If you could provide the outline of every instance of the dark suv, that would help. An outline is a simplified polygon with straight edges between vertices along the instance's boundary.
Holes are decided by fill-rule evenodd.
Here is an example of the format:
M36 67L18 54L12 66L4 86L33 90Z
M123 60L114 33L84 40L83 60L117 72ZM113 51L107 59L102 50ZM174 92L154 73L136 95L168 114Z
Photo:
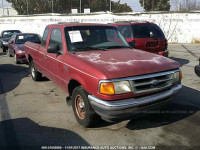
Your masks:
M21 31L17 30L5 30L1 32L0 39L0 46L3 50L3 52L7 52L6 51L8 48L8 41L13 34L17 33L21 33Z
M165 56L167 57L168 55L168 49L167 51L168 46L168 42L163 32L158 25L155 24L150 22L145 22L135 21L133 22L116 22L111 24L115 26L116 26L125 38L134 48L139 49L150 52Z

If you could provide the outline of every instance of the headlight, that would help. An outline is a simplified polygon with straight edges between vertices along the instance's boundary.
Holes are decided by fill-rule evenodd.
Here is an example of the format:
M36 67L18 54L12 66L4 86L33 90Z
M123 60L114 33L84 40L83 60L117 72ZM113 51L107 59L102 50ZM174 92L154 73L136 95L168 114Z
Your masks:
M25 51L19 50L17 50L17 54L21 54L26 52Z
M6 45L9 43L7 41L3 41L3 44Z
M101 82L100 85L99 92L102 94L108 95L121 94L130 93L131 91L131 87L128 81L120 81L118 82Z
M180 82L182 79L182 71L178 72L175 72L173 75L173 82L174 84Z

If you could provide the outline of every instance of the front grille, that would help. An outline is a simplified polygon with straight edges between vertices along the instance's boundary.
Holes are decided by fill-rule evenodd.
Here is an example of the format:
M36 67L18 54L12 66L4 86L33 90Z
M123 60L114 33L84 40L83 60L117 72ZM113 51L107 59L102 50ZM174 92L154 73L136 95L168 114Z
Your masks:
M135 79L131 80L130 81L132 88L134 94L139 94L148 92L152 92L153 91L163 89L172 86L173 82L173 73L166 72L166 74L164 73L159 74L154 74L143 76L139 76Z
M146 45L146 47L157 47L158 46L158 42L147 42Z

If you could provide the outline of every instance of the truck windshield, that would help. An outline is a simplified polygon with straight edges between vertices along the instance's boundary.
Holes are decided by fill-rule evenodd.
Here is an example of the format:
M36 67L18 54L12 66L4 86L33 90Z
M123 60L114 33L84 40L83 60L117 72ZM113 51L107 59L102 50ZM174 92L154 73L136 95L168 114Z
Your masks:
M114 48L116 49L123 48L130 48L129 44L126 41L119 31L118 32L117 28L109 26L74 26L72 27L66 27L65 29L65 33L68 51L73 52L83 51L100 50L106 50Z
M164 34L160 28L161 27L156 26L158 25L152 24L138 24L136 25L132 25L133 35L134 38L165 38Z

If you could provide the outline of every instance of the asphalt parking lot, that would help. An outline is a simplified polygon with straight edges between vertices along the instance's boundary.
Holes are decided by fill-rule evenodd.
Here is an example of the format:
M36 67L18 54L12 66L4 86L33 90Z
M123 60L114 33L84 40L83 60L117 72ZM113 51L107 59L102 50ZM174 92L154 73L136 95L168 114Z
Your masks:
M15 149L37 149L46 148L40 146L79 146L81 147L73 147L79 149L83 146L95 146L100 149L123 149L123 146L130 146L129 149L177 149L200 149L200 78L195 75L194 70L194 66L198 64L197 58L200 56L200 44L169 44L170 57L182 64L183 78L182 82L183 86L183 90L176 96L175 100L162 111L164 113L154 112L150 115L135 119L125 121L114 124L110 124L103 121L94 128L86 129L80 126L76 121L71 107L66 104L66 95L63 91L50 81L46 79L40 82L34 82L30 76L28 69L28 65L24 64L15 65L14 58L11 58L0 50L0 149L4 149L6 145L15 146ZM68 149L71 147L62 147Z

